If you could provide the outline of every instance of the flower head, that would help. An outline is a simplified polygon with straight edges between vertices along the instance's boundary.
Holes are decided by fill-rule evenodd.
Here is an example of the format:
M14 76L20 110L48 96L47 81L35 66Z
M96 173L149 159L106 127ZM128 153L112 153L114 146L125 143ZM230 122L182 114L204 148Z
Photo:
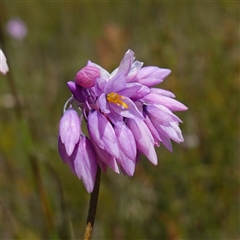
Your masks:
M178 124L182 121L171 111L182 111L187 110L186 106L174 99L175 95L173 93L166 90L155 88L153 86L162 82L166 76L170 75L170 70L153 66L143 67L143 63L135 60L134 51L128 50L121 61L119 67L115 69L111 74L100 66L90 61L77 74L75 80L68 82L68 86L73 96L67 102L64 107L64 114L60 122L59 131L59 152L64 162L68 164L74 173L82 180L88 192L91 192L93 188L97 165L105 172L109 166L117 173L121 171L126 175L133 176L138 158L140 154L144 154L155 166L158 162L157 155L154 147L162 144L172 152L171 140L179 143L184 141ZM80 126L83 118L87 124L88 137L83 134ZM73 108L74 104L80 111L79 115Z

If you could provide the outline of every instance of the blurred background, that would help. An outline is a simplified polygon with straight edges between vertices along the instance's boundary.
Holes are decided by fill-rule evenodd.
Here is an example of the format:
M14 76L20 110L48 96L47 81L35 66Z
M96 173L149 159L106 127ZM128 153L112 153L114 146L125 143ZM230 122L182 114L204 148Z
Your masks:
M240 238L239 223L239 65L239 2L230 1L208 2L89 2L39 1L11 2L1 1L1 48L7 56L10 72L5 76L1 75L1 147L0 151L1 165L1 238L29 240L46 239L82 239L84 231L88 208L89 195L81 182L60 159L57 147L58 124L62 114L63 105L70 95L66 82L74 79L76 73L90 60L111 71L117 67L128 48L134 51L137 60L144 62L145 66L150 65L171 69L172 72L159 87L175 92L176 98L190 108L187 112L175 113L184 121L181 125L185 142L180 145L173 143L174 153L169 152L162 146L157 149L159 164L155 167L143 156L132 178L117 175L110 168L102 177L99 200L94 231L92 239L148 239L175 240L179 239L200 240L234 240Z

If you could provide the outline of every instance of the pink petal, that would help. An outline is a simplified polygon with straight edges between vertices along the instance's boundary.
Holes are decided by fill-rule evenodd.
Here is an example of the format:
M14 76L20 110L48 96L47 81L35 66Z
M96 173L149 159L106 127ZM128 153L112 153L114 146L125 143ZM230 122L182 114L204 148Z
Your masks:
M155 145L157 146L161 145L159 143L161 140L161 138L155 127L153 125L147 114L146 116L143 117L145 117L144 121L146 124L152 135L153 136Z
M108 120L100 113L97 111L93 111L89 113L87 126L89 132L97 145L101 148L105 150L115 157L118 158L119 156L119 152L117 143L115 133L112 126Z
M97 67L100 71L100 77L107 80L110 78L110 74L103 68L97 64L90 61L88 61L87 66L93 66Z
M131 99L140 99L149 94L150 93L150 89L146 86L142 85L138 92L136 92L133 96L132 94Z
M76 156L74 160L74 165L75 171L77 175L83 182L86 189L89 193L92 192L94 187L96 174L97 172L97 166L96 155L89 140L85 136L81 136Z
M121 90L117 93L123 96L129 97L130 98L140 90L143 85L142 85L138 83L127 83L125 87L123 87L125 88Z
M125 75L126 76L129 72L131 68L132 64L134 60L134 53L133 51L129 49L125 54L119 66L118 71L118 72L122 72L124 76Z
M136 118L143 119L143 117L141 113L138 109L133 101L127 97L125 97L123 101L128 105L128 108L123 107L125 106L118 105L114 103L108 103L109 108L111 112L114 111L120 115L124 117L131 118Z
M171 70L162 68L160 68L153 66L147 66L149 67L145 67L141 68L136 77L134 80L135 82L136 80L140 83L149 87L152 86L156 85L162 82L164 78L170 74Z
M104 92L107 93L113 92L117 92L123 89L126 85L126 81L124 76L121 72L117 74L112 78L108 81L104 89Z
M161 141L166 148L171 152L173 152L173 150L171 142L169 138L170 137L168 137L161 133L159 133L160 137L161 137Z
M127 124L128 128L129 127L133 134L137 145L137 149L142 153L155 165L157 165L158 159L157 161L157 156L154 147L154 140L148 128L144 122L144 121L136 119L128 119Z
M114 128L117 137L120 153L120 157L117 161L121 167L122 171L126 174L130 176L133 176L135 170L136 160L136 143L133 135L129 128L123 123L121 126L117 127Z
M68 155L66 151L65 146L62 142L60 136L58 138L58 150L61 158L64 162L65 163L69 166L73 173L76 174L73 163L72 158L69 156ZM75 156L76 154L76 148L75 146L74 153L73 151L72 156Z
M135 160L136 156L136 143L133 134L130 129L126 126L124 122L123 122L121 126L118 126L114 128L119 145L119 148L124 152L127 157L133 160Z
M151 119L151 117L156 118L159 123L164 125L165 122L183 122L174 114L166 107L162 105L156 104L150 104L152 105L147 105L146 108L145 108L148 113Z
M147 95L143 98L143 102L144 101L148 103L162 104L162 105L166 106L169 110L174 111L184 111L188 109L185 105L174 99L164 96L153 93L151 93Z
M75 147L75 146L79 140L80 134L80 121L79 117L77 113L74 109L70 108L64 112L64 114L60 121L59 128L59 133L62 143L65 145L66 151L69 157L72 154Z
M143 62L135 61L132 65L130 70L126 77L126 82L131 82L133 80L134 82L134 79L137 75L139 71L143 65Z
M90 133L90 138L93 146L98 157L98 163L101 168L104 172L107 170L107 166L108 166L113 169L116 173L120 173L119 170L117 163L117 162L114 156L112 156L109 152L104 149L100 148L97 143L96 144ZM120 157L120 154L119 155Z
M151 93L155 93L161 95L163 95L169 97L175 98L175 95L171 92L170 91L158 88L151 88L150 91L151 89Z
M83 89L78 85L74 82L70 81L68 82L67 83L67 84L70 90L74 97L79 103L83 103L85 100L85 98L83 94Z
M102 94L101 94L97 101L98 101L99 107L103 113L110 113L110 112L107 102L106 98L106 94L104 93Z

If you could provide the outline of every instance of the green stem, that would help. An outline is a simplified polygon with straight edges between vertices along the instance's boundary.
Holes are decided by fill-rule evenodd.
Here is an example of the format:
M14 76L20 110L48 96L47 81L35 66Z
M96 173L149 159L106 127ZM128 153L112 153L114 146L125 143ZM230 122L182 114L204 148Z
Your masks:
M90 240L92 236L93 229L96 212L97 207L98 199L100 184L101 174L101 170L99 166L98 168L95 183L95 184L92 194L91 192L90 200L89 209L88 213L87 222L84 235L84 240Z

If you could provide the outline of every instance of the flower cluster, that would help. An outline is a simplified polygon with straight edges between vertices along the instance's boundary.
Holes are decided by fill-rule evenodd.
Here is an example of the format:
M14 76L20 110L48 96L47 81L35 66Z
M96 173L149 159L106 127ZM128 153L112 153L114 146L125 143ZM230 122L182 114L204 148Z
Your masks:
M136 164L139 158L140 154L143 154L156 166L158 161L154 146L159 146L161 142L166 148L172 151L171 139L178 143L183 142L183 138L178 124L182 121L171 111L182 111L187 110L186 106L174 99L174 94L166 90L152 87L163 81L165 77L169 75L171 71L168 69L159 68L154 66L143 67L143 63L135 60L134 51L128 50L125 54L118 68L114 70L111 74L97 64L88 61L87 65L76 74L75 81L71 81L67 83L72 95L72 96L66 103L64 107L64 113L60 121L59 128L59 136L58 143L60 155L64 162L68 164L72 170L83 182L88 192L92 192L94 185L98 165L105 172L109 166L118 174L121 170L123 174L130 176L134 174ZM81 124L83 119L86 121L88 136L83 133L81 129Z

